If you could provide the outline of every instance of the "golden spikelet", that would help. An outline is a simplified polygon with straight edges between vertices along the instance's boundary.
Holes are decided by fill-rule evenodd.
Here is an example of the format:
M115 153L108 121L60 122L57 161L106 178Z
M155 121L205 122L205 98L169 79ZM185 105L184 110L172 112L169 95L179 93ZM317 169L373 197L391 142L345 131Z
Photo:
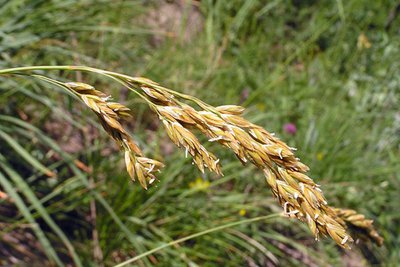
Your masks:
M147 189L147 184L153 184L158 178L153 174L165 166L161 162L151 159L145 157L135 156L135 154L127 150L125 152L125 160L127 171L132 179L135 180L135 176L143 188Z
M376 243L379 247L383 245L383 239L376 230L373 225L373 220L366 219L364 215L358 213L354 210L349 209L345 209L333 208L333 210L336 214L337 217L343 220L342 224L347 224L352 231L355 236L364 239L369 239Z

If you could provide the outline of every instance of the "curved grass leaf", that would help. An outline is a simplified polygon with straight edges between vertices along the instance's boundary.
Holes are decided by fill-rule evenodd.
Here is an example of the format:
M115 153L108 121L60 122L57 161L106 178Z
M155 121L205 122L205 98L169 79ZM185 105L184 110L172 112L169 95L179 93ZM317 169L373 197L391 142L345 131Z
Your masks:
M64 159L74 174L80 179L84 186L88 188L90 193L92 193L94 198L98 201L109 214L114 221L125 235L128 240L138 252L142 252L146 250L142 244L143 242L136 235L131 232L128 228L122 221L117 214L109 204L103 197L100 193L92 189L89 182L87 177L74 163L74 159L70 155L66 153L60 148L56 142L47 136L40 130L34 126L24 121L10 116L4 115L0 115L0 120L9 122L19 126L25 129L33 132L37 138L56 152ZM148 264L150 264L147 258L143 260Z
M0 183L4 188L5 190L10 196L14 201L19 210L24 217L30 224L32 229L37 237L39 241L42 245L43 249L49 260L53 260L58 266L64 266L62 262L53 248L50 242L40 227L36 222L28 208L23 201L14 188L14 187L0 171Z
M55 176L54 172L53 172L46 167L42 164L35 158L25 149L16 141L9 135L3 131L1 129L0 131L0 137L9 144L11 148L12 148L24 159L33 167L37 170L50 177Z
M224 230L224 229L247 223L249 223L264 220L269 220L277 217L281 215L279 214L272 214L270 215L257 217L244 220L237 221L211 228L205 230L185 237L175 240L165 244L160 245L160 246L148 251L128 260L114 266L116 267L120 267L125 266L142 258L164 249L165 248L181 243L188 240L208 234L214 232Z
M72 244L64 233L54 221L50 216L45 207L41 204L39 200L29 186L20 175L13 170L6 162L5 156L0 156L0 166L11 179L15 184L16 188L18 188L25 196L34 207L43 219L48 225L57 235L62 241L67 248L76 266L83 266Z

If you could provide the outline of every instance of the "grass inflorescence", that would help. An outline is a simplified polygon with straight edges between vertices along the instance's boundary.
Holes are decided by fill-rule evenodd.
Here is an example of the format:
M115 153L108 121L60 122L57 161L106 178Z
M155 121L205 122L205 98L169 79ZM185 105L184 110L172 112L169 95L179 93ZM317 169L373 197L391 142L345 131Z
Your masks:
M35 72L62 83L82 82L115 97L105 99L109 104L117 101L130 108L133 118L117 118L146 158L153 158L167 166L152 174L157 178L146 190L127 182L124 160L125 148L108 140L96 112L72 100L71 93L80 99L71 89L47 86L43 80L0 77L0 265L22 265L39 263L43 265L108 266L133 258L138 266L219 266L229 264L233 266L300 266L385 265L396 265L400 258L400 214L398 210L400 127L399 121L400 49L398 5L395 1L270 1L248 0L192 1L166 1L80 0L62 1L0 0L0 69L23 65L85 65L151 78L179 92L197 96L221 112L225 110L277 134L290 147L299 148L294 154L311 168L307 173L330 206L350 208L354 211L332 209L342 218L336 218L354 240L351 251L339 249L328 238L316 242L305 224L282 217L196 236L213 229L284 210L287 216L296 217L292 204L273 195L285 193L287 181L281 181L279 167L274 165L272 195L265 184L266 174L261 168L241 167L232 150L207 132L182 121L177 122L194 135L207 152L213 153L224 176L206 170L202 173L189 164L194 158L186 148L195 145L178 139L181 151L170 142L162 121L142 103L154 103L163 109L171 92L159 94L150 86L131 83L144 97L132 97L133 92L112 84L105 78L85 75L80 71ZM187 111L207 115L214 112L180 97ZM370 226L376 226L385 241L379 248L364 240L375 236ZM130 169L136 180L140 182L135 170ZM182 108L166 107L176 113ZM216 107L231 102L234 106Z
M329 206L320 187L306 174L309 168L294 155L295 148L290 147L282 141L261 127L246 120L242 115L244 108L240 106L230 105L214 107L192 96L180 93L166 88L146 78L129 76L113 72L82 66L35 66L0 70L0 74L15 74L21 71L44 70L79 70L104 75L112 78L124 85L144 99L153 111L157 114L170 138L179 147L183 146L187 157L189 153L193 157L193 162L203 174L206 168L218 175L222 175L220 159L206 149L191 130L195 128L207 136L209 142L216 142L230 149L243 164L250 162L262 171L272 192L284 209L284 214L290 217L294 217L307 223L316 240L320 234L329 236L339 245L345 248L350 248L349 244L354 240L347 231L347 223L356 228L360 228L365 231L369 237L379 245L382 245L383 240L372 226L372 222L354 211L337 209ZM140 149L122 126L120 120L129 117L128 108L121 104L108 101L111 97L85 83L71 82L64 83L44 76L34 74L30 75L72 91L76 95L97 115L104 129L118 144L124 150L126 167L130 176L134 181L136 176L140 183L145 189L156 180L155 172L159 171L164 165L159 161L145 157ZM195 104L201 110L197 110L182 100Z

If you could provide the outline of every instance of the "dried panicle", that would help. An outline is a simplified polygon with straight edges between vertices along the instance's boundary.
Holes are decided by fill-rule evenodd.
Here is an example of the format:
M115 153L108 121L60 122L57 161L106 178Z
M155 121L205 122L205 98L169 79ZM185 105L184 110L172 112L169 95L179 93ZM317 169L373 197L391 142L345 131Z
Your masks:
M155 160L143 157L143 154L132 138L123 127L120 121L123 119L131 117L130 112L129 114L130 109L119 103L115 102L108 102L109 98L107 95L97 90L92 86L84 83L74 82L64 83L70 89L74 91L83 101L87 106L93 110L98 117L103 127L110 136L117 142L119 146L123 148L125 152L125 161L127 170L132 180L133 180L137 177L141 185L147 190L147 184L152 184L156 179L154 172L159 171L163 166L163 164Z
M366 219L364 215L358 213L354 210L349 209L345 209L333 208L333 210L336 214L337 217L343 220L342 225L347 224L352 231L355 236L359 236L364 239L369 239L376 243L379 247L383 245L383 239L376 230L373 225L373 220Z
M309 168L301 163L294 155L291 148L259 126L252 124L240 116L244 109L237 106L223 106L215 108L219 114L209 111L197 111L188 105L179 103L173 106L158 106L157 110L163 120L164 124L171 139L179 146L183 145L191 152L192 139L198 142L190 131L183 127L181 123L196 127L213 141L217 142L231 149L242 163L250 162L264 171L268 183L271 187L274 194L284 208L287 215L295 217L307 223L317 239L320 234L329 235L340 245L347 248L352 239L341 224L335 220L334 214L329 207L321 191L311 178L304 174ZM202 171L201 164L195 161ZM181 140L190 140L186 144Z
M294 155L292 148L261 127L250 122L242 117L244 107L232 105L213 107L191 96L169 90L146 78L136 78L116 73L90 68L90 71L102 74L115 79L137 92L141 96L146 98L163 123L171 140L179 147L183 147L185 151L193 157L194 162L202 172L207 168L221 175L221 170L218 158L204 148L195 135L190 131L190 127L196 128L209 138L209 142L217 142L233 151L238 158L243 164L250 162L263 171L267 182L271 189L273 194L282 206L286 215L306 222L317 240L320 235L328 235L342 247L349 248L349 243L354 241L346 231L347 227L366 235L380 245L384 242L372 225L373 221L366 218L352 210L343 210L330 207L325 199L319 186L306 174L309 168ZM124 129L120 123L121 119L129 117L129 109L121 104L108 101L109 97L88 84L80 83L65 83L64 85L82 99L84 103L94 111L99 118L104 128L113 139L125 150L125 161L128 173L134 179L138 179L141 185L145 188L156 180L154 173L158 171L163 167L162 163L145 157L128 133ZM200 112L179 100L183 99L194 103L201 108ZM59 82L43 76L31 75L60 86ZM86 67L68 68L88 70Z
M283 207L286 215L290 217L295 217L307 223L317 240L320 235L328 235L344 248L349 248L349 243L354 241L347 232L344 219L337 215L337 211L329 207L319 186L309 177L305 173L310 169L298 159L292 152L296 149L290 147L260 126L253 124L242 117L244 108L239 106L231 105L212 107L190 96L183 97L193 101L203 109L199 111L188 105L179 101L180 94L174 95L173 91L165 89L156 83L144 78L136 78L130 81L144 93L153 104L152 108L156 111L163 123L171 140L179 147L184 147L187 153L193 156L194 162L203 173L205 166L217 173L221 173L218 159L204 148L189 128L195 127L208 137L210 142L217 142L233 151L238 158L243 164L250 162L262 170L273 193ZM372 230L372 222L361 218L348 216L347 219L351 218L353 224L368 230L371 236L380 236Z

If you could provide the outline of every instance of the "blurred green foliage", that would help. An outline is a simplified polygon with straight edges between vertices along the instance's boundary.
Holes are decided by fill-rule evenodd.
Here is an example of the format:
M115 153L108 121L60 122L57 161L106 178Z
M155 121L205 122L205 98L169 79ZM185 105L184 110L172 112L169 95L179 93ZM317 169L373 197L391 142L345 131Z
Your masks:
M246 117L273 132L298 149L298 155L311 169L311 177L321 184L327 198L335 206L353 208L374 219L386 242L382 249L364 243L345 253L328 240L315 242L305 226L284 218L244 225L203 236L163 250L138 262L137 266L275 266L344 266L352 264L395 266L400 260L400 214L398 209L400 180L400 27L399 4L394 1L319 1L205 0L193 2L204 19L199 31L188 41L161 24L155 29L145 17L162 6L169 5L181 10L184 31L191 7L157 1L0 0L0 68L29 65L87 65L150 78L170 88L188 93L214 105L241 104L248 108ZM167 164L156 187L144 192L137 183L132 184L125 172L122 158L90 112L55 87L18 77L0 77L0 187L9 197L0 199L0 264L10 263L11 255L19 262L41 262L90 266L110 266L173 240L222 224L281 211L259 173L250 166L242 167L229 152L210 146L222 159L225 176L220 178L208 173L201 175L184 156L183 152L173 148L144 103L116 84L96 77L73 73L51 72L51 76L69 80L81 80L93 84L122 101L133 110L134 119L128 126L147 155L161 159ZM298 128L295 135L286 134L282 125L291 122ZM93 171L76 164L76 160L86 164ZM45 176L46 170L56 173L55 177ZM163 41L154 42L155 36ZM19 236L16 241L9 236Z

